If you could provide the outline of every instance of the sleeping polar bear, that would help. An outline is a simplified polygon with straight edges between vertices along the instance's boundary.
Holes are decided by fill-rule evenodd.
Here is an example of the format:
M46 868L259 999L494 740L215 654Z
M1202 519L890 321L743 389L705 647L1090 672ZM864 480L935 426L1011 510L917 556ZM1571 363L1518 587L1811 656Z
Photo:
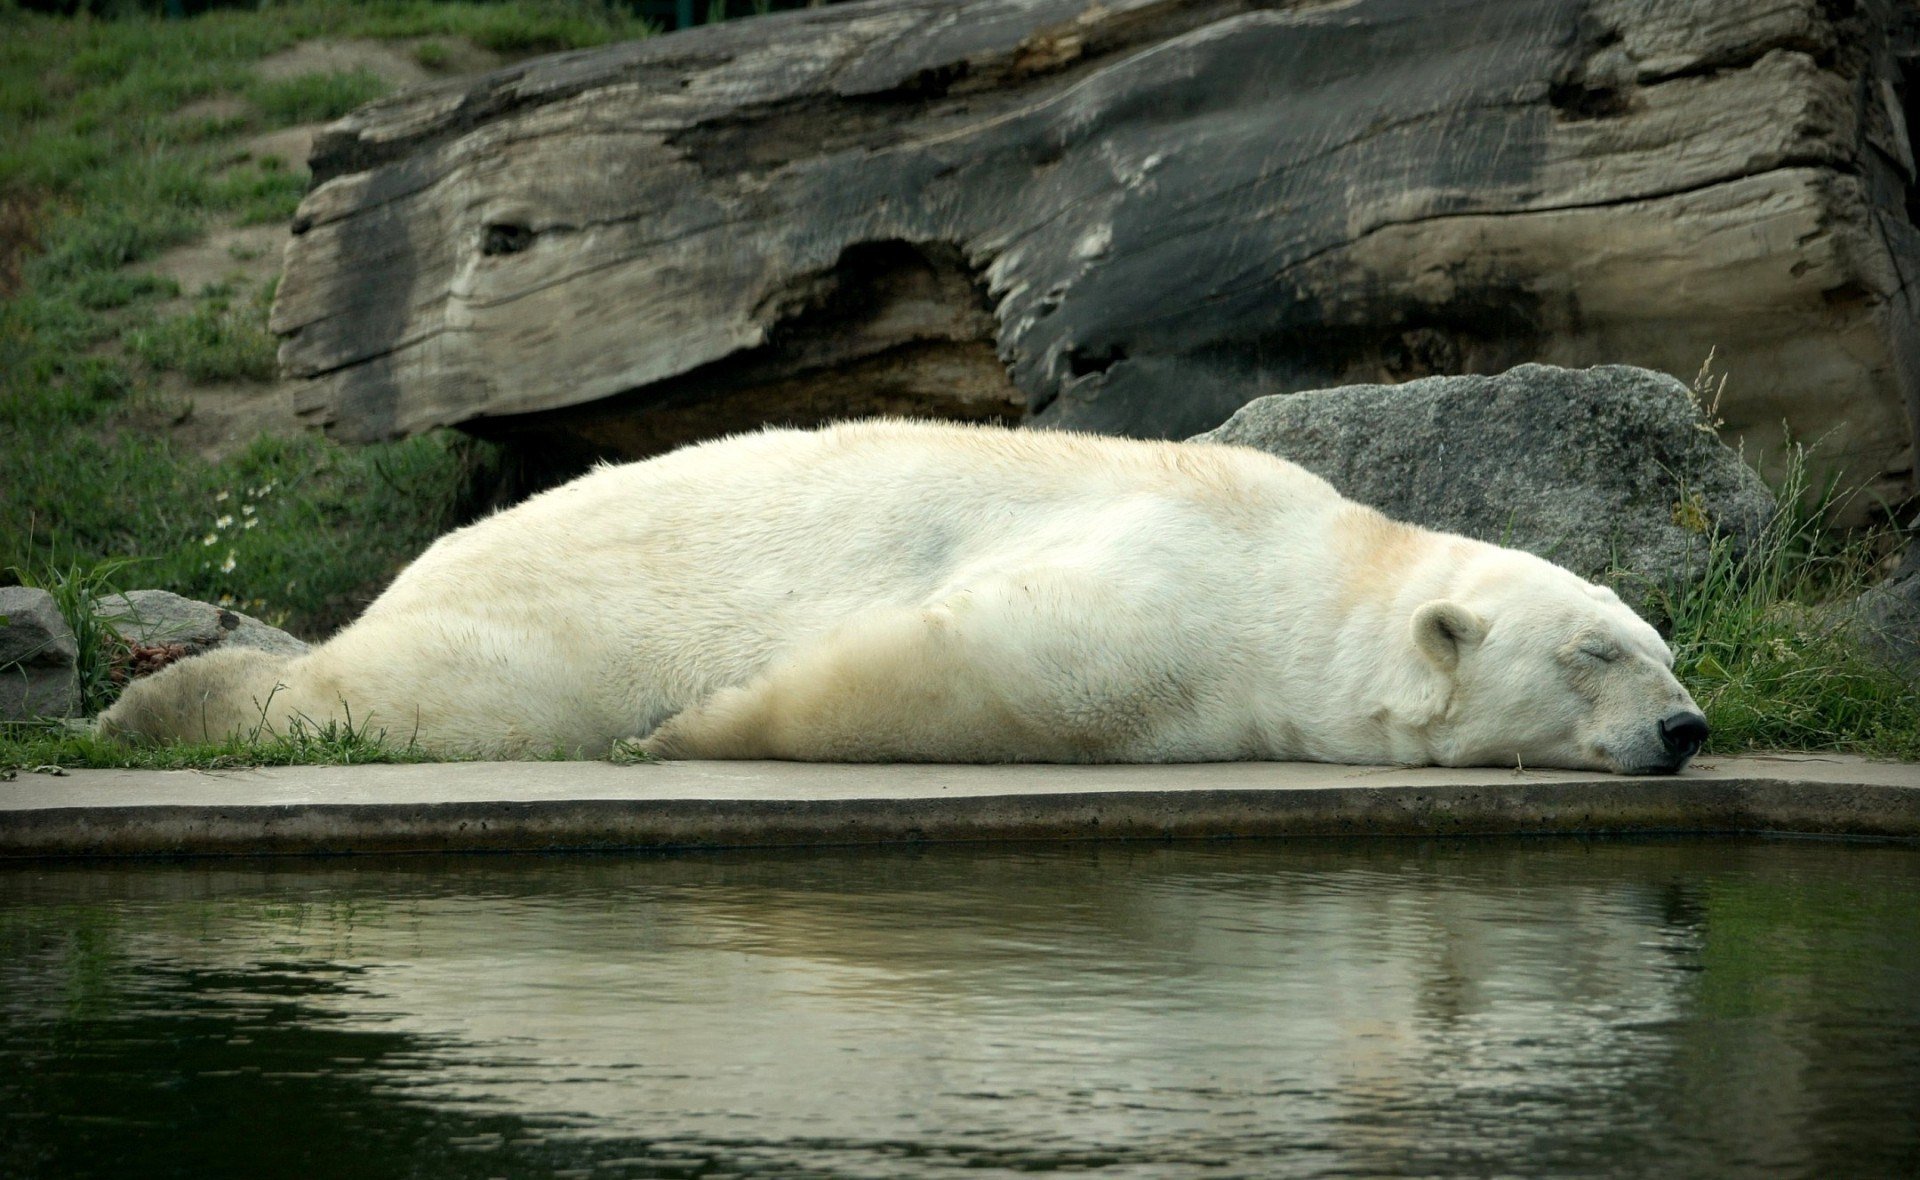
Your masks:
M103 731L139 740L196 740L342 717L451 756L601 755L629 736L660 757L831 760L1134 762L1288 759L1360 763L1551 766L1672 773L1697 751L1708 730L1658 634L1607 590L1526 553L1394 523L1295 465L1250 448L874 420L809 432L770 429L595 472L437 541L352 626L296 658L226 650L182 662L134 685L102 719Z

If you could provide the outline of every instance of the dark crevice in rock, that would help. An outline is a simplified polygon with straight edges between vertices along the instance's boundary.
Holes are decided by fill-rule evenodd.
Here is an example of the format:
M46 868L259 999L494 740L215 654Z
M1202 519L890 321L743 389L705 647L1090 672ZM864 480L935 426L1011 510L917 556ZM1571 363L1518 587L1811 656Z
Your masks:
M1413 311L1373 306L1363 299L1351 307L1314 309L1302 324L1267 336L1235 359L1222 354L1213 358L1215 364L1227 361L1246 372L1249 385L1256 385L1275 357L1327 384L1368 383L1392 384L1425 377L1500 371L1533 357L1546 337L1547 314L1538 295L1517 287L1485 287L1443 304Z
M1856 280L1852 280L1825 290L1820 293L1823 303L1832 310L1858 310L1866 308L1876 302L1876 297L1864 284Z
M799 277L762 296L753 317L769 324L763 344L686 373L602 400L559 411L477 420L463 427L483 437L534 438L545 459L519 458L529 490L568 478L595 460L643 458L687 443L765 425L811 427L842 419L882 415L1016 423L1026 417L1026 400L1010 380L993 344L996 327L983 281L954 243L887 240L856 243L825 268Z
M1068 374L1076 378L1105 373L1127 358L1127 352L1122 346L1115 345L1099 350L1070 349L1065 355Z
M513 224L494 224L484 227L481 252L488 256L515 254L525 250L533 243L534 233L528 226Z
M771 321L767 346L805 357L819 342L843 349L864 333L919 338L992 340L995 326L984 280L972 269L958 245L946 242L911 242L889 239L855 243L845 248L829 268L795 278L762 298L755 317Z
M1631 108L1631 95L1626 88L1603 85L1591 85L1583 80L1567 80L1550 85L1548 92L1549 104L1568 121L1583 121L1617 117L1626 114Z
M838 421L884 416L1017 425L1027 417L1025 401L1012 386L990 343L980 341L914 340L857 359L773 377L767 374L785 367L777 348L753 350L640 389L557 411L477 419L460 424L465 432L512 445L520 482L516 494L527 494L574 477L596 462L639 459L726 434L780 427L812 428Z

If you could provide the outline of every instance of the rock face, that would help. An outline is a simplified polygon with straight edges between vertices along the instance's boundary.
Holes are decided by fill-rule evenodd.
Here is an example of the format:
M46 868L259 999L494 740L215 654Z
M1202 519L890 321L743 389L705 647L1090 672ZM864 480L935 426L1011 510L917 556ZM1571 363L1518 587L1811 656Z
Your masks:
M0 722L17 722L43 717L66 717L78 710L80 694L76 667L78 651L75 637L50 594L43 590L23 587L0 587Z
M112 626L123 639L145 648L180 646L179 656L196 655L221 646L249 647L292 656L307 650L305 642L247 615L161 590L141 590L101 598L95 606L95 616Z
M1920 233L1913 228L1915 18L1893 0L906 0L809 9L536 61L372 104L320 135L272 321L301 412L344 439L377 439L451 424L633 456L738 426L890 411L1002 420L1175 438L1214 426L1253 396L1436 374L1497 372L1528 359L1575 366L1620 361L1690 375L1714 346L1731 378L1721 416L1764 464L1787 425L1895 500L1911 488L1913 422L1920 419Z
M1753 470L1712 434L1686 386L1663 374L1621 366L1573 370L1526 364L1498 376L1432 377L1396 386L1369 385L1261 398L1197 441L1252 445L1299 463L1330 481L1343 493L1401 520L1528 550L1594 580L1609 580L1633 599L1639 579L1675 585L1699 562L1713 529L1742 542L1756 538L1774 513L1773 497ZM1633 578L1609 578L1614 569L1626 570Z

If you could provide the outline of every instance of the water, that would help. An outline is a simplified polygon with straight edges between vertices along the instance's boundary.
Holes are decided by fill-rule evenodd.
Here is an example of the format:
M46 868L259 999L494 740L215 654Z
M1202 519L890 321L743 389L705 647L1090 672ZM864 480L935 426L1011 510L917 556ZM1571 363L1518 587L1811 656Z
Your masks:
M1000 1176L1057 1171L1093 1176L1912 1176L1920 1173L1920 848L1778 841L1535 842L1258 843L589 858L486 858L14 867L0 872L0 1175L73 1176Z

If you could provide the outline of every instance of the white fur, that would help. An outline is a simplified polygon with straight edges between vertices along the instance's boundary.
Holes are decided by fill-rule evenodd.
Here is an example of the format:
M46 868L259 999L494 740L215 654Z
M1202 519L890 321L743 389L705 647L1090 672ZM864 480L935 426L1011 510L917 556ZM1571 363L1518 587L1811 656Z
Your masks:
M1659 758L1659 718L1692 707L1658 635L1607 591L1521 552L1392 523L1294 465L1252 449L887 421L735 437L591 474L438 541L353 625L296 659L191 659L135 686L102 721L109 731L166 741L343 718L454 756L598 755L631 735L667 756L835 760L1070 761L1320 760L1359 763L1524 764L1649 769Z

